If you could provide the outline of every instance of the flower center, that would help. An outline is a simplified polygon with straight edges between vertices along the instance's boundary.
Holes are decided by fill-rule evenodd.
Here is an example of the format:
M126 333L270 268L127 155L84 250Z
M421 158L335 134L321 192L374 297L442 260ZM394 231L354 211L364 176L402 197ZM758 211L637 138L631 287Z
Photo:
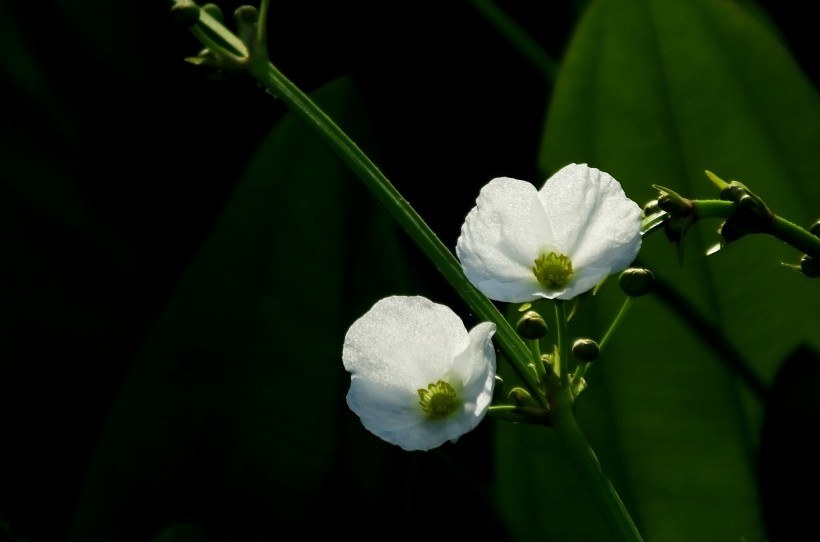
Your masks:
M559 253L551 252L548 254L542 254L534 260L533 272L538 281L546 288L551 290L555 290L563 288L568 284L573 275L572 263L569 257Z
M427 389L419 389L418 392L420 399L419 403L423 410L430 418L437 419L445 418L454 412L458 408L460 403L456 393L452 386L442 380L435 383L431 383Z

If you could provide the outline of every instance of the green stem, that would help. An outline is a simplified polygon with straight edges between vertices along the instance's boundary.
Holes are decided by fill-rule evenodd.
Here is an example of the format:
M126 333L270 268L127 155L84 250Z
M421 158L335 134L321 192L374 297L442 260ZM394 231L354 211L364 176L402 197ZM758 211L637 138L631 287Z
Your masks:
M566 312L563 300L554 300L557 336L557 350L554 361L555 365L555 370L559 378L561 388L569 387L569 351Z
M558 63L550 57L532 37L527 33L510 17L491 0L469 0L475 9L481 14L506 38L515 46L522 55L543 75L547 82L553 84L557 77Z
M544 362L541 358L540 342L538 339L528 340L532 355L532 359L531 363L533 363L537 378L541 383L546 377L546 370Z
M623 320L628 310L632 303L633 298L628 296L624 301L618 313L604 336L598 344L599 352L602 351L604 346L608 341L614 331Z
M773 214L767 233L784 242L801 252L820 259L820 238L803 228L784 218ZM736 211L734 202L721 200L692 200L696 219L722 218L727 219L734 215Z
M279 98L329 145L387 209L397 222L446 278L477 317L495 323L497 327L495 339L506 355L513 368L542 406L547 407L547 401L534 373L527 366L533 354L493 303L470 283L464 274L459 262L358 146L313 102L271 64L251 58L248 67L251 74L275 96ZM569 385L566 363L568 352L565 308L562 302L556 301L555 306L558 334L558 353L560 381L553 414L546 418L546 411L537 408L523 412L526 417L547 422L555 415L555 427L583 478L590 488L608 523L623 542L643 542L617 494L601 471L597 459L578 428L572 412L573 399ZM514 410L495 409L495 414L501 417L515 415ZM262 12L267 13L267 0L262 0ZM260 27L266 23L260 20Z
M617 315L613 320L604 336L598 344L599 352L603 349L603 347L609 339L613 332L624 318L631 304L633 298L627 297L621 307ZM577 395L580 391L581 380L584 376L591 363L587 362L579 363L573 375L573 395Z
M558 401L558 406L551 412L551 422L573 463L591 493L592 497L612 532L614 541L627 542L643 542L641 535L616 491L601 469L600 463L580 430L571 407L572 397L568 387L562 386L561 393L568 396Z
M572 383L572 392L574 397L578 396L582 390L583 379L588 368L592 364L589 362L579 362L573 374Z
M583 435L574 415L574 396L569 378L568 358L569 352L566 315L563 301L555 300L555 311L558 351L555 362L559 378L557 385L550 386L551 422L581 477L592 494L593 498L614 536L613 540L624 542L641 542L642 538L616 491L602 471L599 461Z
M775 215L771 227L771 235L785 242L801 252L810 256L816 259L820 259L820 237L814 235L805 229L781 217Z
M269 62L264 63L251 61L248 66L250 73L275 96L317 133L358 177L385 207L391 215L435 266L445 277L473 312L477 318L495 323L497 327L495 337L515 371L539 402L545 405L546 400L535 376L527 367L531 357L531 352L491 300L473 286L463 273L460 263L365 153L306 95Z
M542 408L528 406L508 405L495 405L489 407L487 414L495 418L510 422L550 426L550 416L548 411Z

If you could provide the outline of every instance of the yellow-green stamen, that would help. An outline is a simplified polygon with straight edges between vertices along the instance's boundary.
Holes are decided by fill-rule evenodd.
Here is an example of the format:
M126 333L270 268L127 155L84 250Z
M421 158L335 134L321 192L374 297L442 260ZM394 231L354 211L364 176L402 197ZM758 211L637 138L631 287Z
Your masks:
M546 288L552 290L557 290L566 287L573 275L572 263L569 257L559 253L551 252L548 254L542 254L534 260L533 272L538 281Z
M427 389L419 389L418 392L420 399L419 403L423 410L430 418L439 419L444 418L456 411L460 403L456 393L451 385L443 381L439 381L436 383L431 383Z

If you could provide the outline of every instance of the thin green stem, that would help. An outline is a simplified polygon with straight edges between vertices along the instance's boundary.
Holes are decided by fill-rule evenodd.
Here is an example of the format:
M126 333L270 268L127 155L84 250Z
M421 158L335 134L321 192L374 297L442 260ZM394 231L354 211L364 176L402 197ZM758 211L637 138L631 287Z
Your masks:
M567 359L569 350L567 337L565 308L561 301L555 302L558 337L558 348L556 359L560 381L554 388L558 392L550 404L555 411L547 415L547 401L536 376L527 366L533 354L493 303L470 283L464 274L459 262L359 147L313 102L271 64L251 58L248 67L250 73L319 135L348 166L387 209L396 221L446 278L478 318L495 323L497 328L495 338L521 380L529 387L535 398L544 408L520 407L518 411L514 409L496 409L492 411L496 416L513 418L519 415L545 424L553 421L560 437L618 540L625 542L643 542L616 492L603 474L597 459L581 433L573 414L573 399L568 380ZM267 0L262 0L263 13L267 13Z
M495 340L506 355L516 373L540 403L546 404L546 400L534 373L527 368L532 353L491 300L473 286L463 273L460 263L365 153L306 95L269 62L256 62L252 59L248 66L249 72L255 78L320 136L360 179L384 206L396 221L450 283L477 317L496 324Z
M574 413L574 394L569 378L568 358L569 354L566 314L564 303L557 299L554 303L556 321L558 350L555 362L559 378L557 383L550 385L550 420L579 474L590 491L595 502L613 534L613 540L621 542L642 542L642 538L616 491L602 470L599 462L577 423Z
M806 229L801 227L786 219L774 214L769 225L769 229L766 233L788 244L802 253L807 254L815 258L820 258L820 238L814 235ZM715 200L692 200L696 219L722 218L726 219L732 217L736 211L736 205L733 201Z
M599 351L602 351L604 346L608 341L616 328L620 325L632 303L632 297L627 296L622 305L618 313L611 323L609 328L602 339L598 342Z
M810 256L816 259L820 259L820 237L814 235L805 229L781 217L775 215L771 227L771 235L785 242L801 252Z
M505 37L544 77L548 83L554 84L557 76L558 64L541 46L510 17L491 0L470 0L473 7Z
M577 397L582 390L583 379L588 368L592 364L589 362L579 362L573 374L572 383L572 392L574 397Z
M603 349L604 346L620 323L624 318L632 302L632 297L627 297L621 307L617 315L613 320L604 336L598 344L599 352ZM587 362L579 363L573 375L573 395L576 395L580 392L581 380L584 376L591 363Z
M601 469L600 463L582 433L578 425L571 407L571 397L565 397L551 414L551 422L573 463L589 490L595 503L606 521L613 535L613 540L623 542L642 542L642 537L615 489ZM569 388L562 385L562 394L571 395Z
M538 339L528 340L532 356L532 362L539 382L542 382L546 376L546 371L544 363L541 358L540 342Z
M550 426L550 416L548 411L542 408L528 406L508 405L495 405L489 407L487 414L495 418L510 422L519 423L523 423Z
M554 303L556 323L557 341L557 351L554 362L556 372L559 378L561 387L569 387L569 351L567 328L567 323L565 306L563 300L555 300Z

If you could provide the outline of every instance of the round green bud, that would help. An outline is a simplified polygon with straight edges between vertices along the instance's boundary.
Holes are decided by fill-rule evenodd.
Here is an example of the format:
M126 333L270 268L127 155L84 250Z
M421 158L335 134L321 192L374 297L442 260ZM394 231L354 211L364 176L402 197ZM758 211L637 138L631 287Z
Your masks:
M820 237L820 219L813 224L812 225L809 230L811 234L816 235L814 236Z
M820 262L808 255L803 255L801 259L801 265L800 267L803 274L810 278L817 278L820 274Z
M723 222L718 230L720 235L728 242L734 241L750 233L749 229L743 226L737 219L730 217Z
M585 362L591 362L596 360L599 355L599 345L593 340L586 338L580 338L573 343L572 348L573 355L580 361Z
M202 6L202 10L219 22L224 24L224 17L221 8L216 4L211 3L207 3Z
M504 396L505 392L505 385L503 380L501 376L495 375L495 384L493 389L493 393L492 402L495 403L501 402Z
M663 210L667 212L672 216L681 217L689 216L692 212L694 208L691 201L676 194L665 192L658 198L658 206Z
M525 313L517 322L517 331L521 337L532 340L539 339L545 336L548 330L547 325L541 315L535 311L531 310Z
M673 243L677 243L681 241L684 235L691 224L691 217L674 217L674 216L664 221L664 232L668 240Z
M247 24L254 24L258 22L259 13L256 7L249 5L244 5L237 8L234 13L234 17L238 25Z
M554 356L550 354L542 354L541 359L545 370L547 374L554 374Z
M720 199L726 201L732 201L737 202L739 198L745 194L745 191L742 187L735 183L730 183L722 189L720 193Z
M508 395L508 399L517 406L525 406L532 405L535 403L531 395L528 391L521 387L515 387L511 389Z
M657 199L653 199L645 204L642 210L643 212L643 216L646 217L656 214L662 210L660 207Z
M654 274L648 269L642 268L628 268L621 273L619 280L619 284L624 293L631 297L639 297L645 295L650 292L654 284L655 280Z
M200 13L200 7L192 2L182 0L175 3L171 10L171 14L176 23L184 27L191 27L199 21Z

